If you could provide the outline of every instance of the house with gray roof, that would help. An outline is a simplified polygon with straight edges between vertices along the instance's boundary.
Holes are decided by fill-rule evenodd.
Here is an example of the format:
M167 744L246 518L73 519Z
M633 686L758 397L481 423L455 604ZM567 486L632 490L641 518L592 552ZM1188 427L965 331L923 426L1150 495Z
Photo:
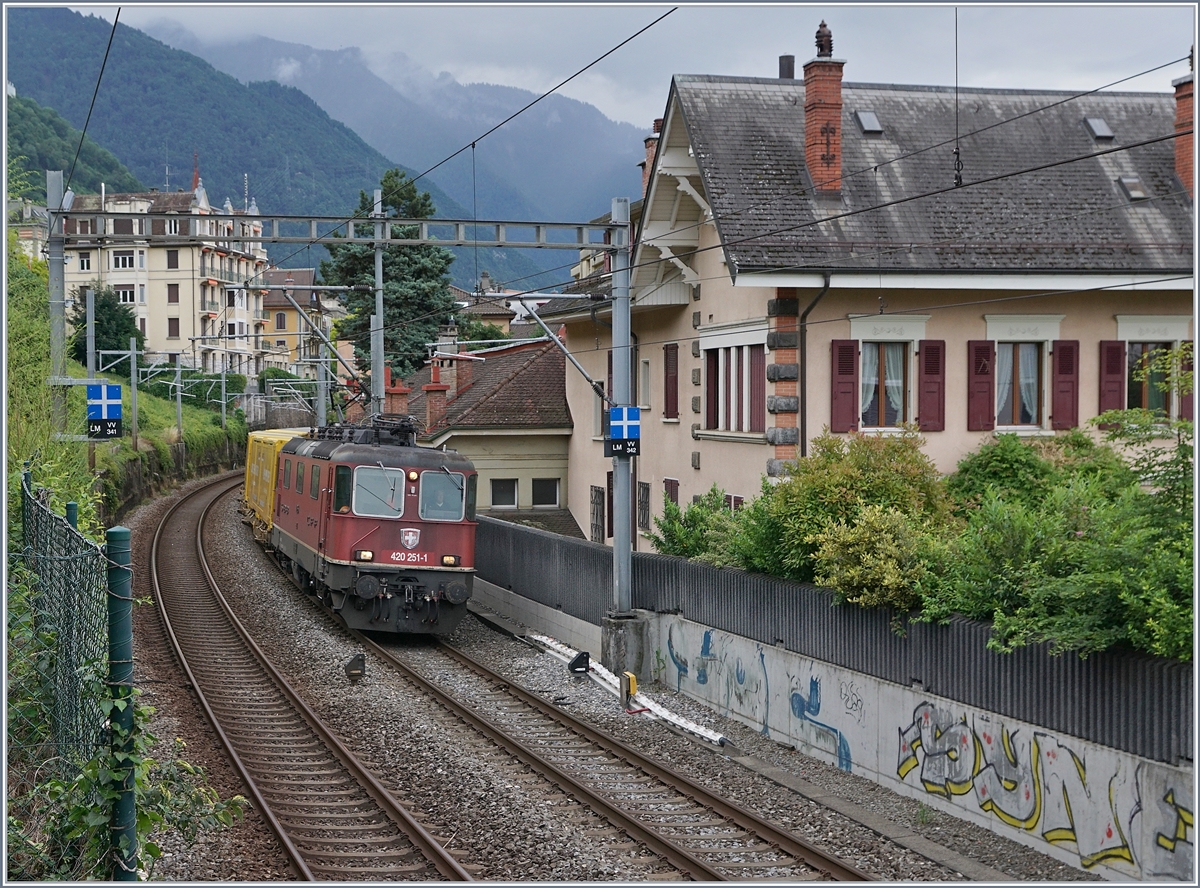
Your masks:
M387 388L387 411L414 414L424 426L417 439L422 446L453 448L472 460L479 474L478 509L482 513L581 538L582 534L568 509L568 445L574 426L566 398L564 353L546 339L468 352L460 350L454 327L444 327L430 362L400 385Z
M1161 92L1067 92L842 82L846 61L833 58L831 36L825 41L797 79L792 56L781 57L779 79L678 74L673 78L658 138L646 140L649 172L631 262L634 391L642 412L642 454L636 458L636 523L646 531L664 496L686 501L717 483L736 499L757 494L763 476L775 477L823 431L890 434L911 423L923 432L927 451L944 472L998 431L1046 437L1079 427L1106 408L1160 406L1172 415L1192 415L1192 399L1160 402L1130 375L1148 351L1193 339L1192 74L1185 74ZM600 400L577 373L567 375L567 399L590 433L572 437L570 502L581 525L593 524L607 485ZM594 378L606 379L613 359L608 303L580 299L543 313L566 326L567 344ZM581 292L603 289L595 276L579 284Z

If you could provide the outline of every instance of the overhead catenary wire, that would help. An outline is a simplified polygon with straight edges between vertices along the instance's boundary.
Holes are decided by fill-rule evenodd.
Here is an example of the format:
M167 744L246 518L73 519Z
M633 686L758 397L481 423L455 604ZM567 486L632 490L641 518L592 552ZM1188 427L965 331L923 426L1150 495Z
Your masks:
M599 56L577 71L537 97L482 134L422 172L407 181L412 184L433 172L452 159L475 145L587 71L603 60L635 39L676 11L678 7L672 8ZM338 225L326 232L324 236L332 235L344 225L362 221L370 221L370 217L364 215L361 211L340 219ZM307 244L280 260L277 265L287 261L316 244L318 240L311 240ZM385 201L396 193L389 192L382 195Z
M1139 78L1187 60L1189 57L1181 57L1124 77L1086 91L1073 94L1056 101L978 128L962 134L960 138L965 139L1017 121L1079 99L1088 97L1117 85ZM711 221L731 219L741 214L767 207L779 202L806 194L806 189L801 188L715 215L710 219L704 219L672 229L672 235L698 228ZM840 180L845 181L869 173L877 173L879 169L958 141L960 137L947 139L901 154L875 164L816 183L815 188ZM517 283L530 277L572 267L578 263L572 262L506 281L507 284ZM654 239L643 239L643 243L652 244Z
M79 157L94 108L103 75L111 49L122 7L118 7L114 20L107 46L97 78L87 116L80 134L80 138L63 191L64 195L69 190L75 167Z

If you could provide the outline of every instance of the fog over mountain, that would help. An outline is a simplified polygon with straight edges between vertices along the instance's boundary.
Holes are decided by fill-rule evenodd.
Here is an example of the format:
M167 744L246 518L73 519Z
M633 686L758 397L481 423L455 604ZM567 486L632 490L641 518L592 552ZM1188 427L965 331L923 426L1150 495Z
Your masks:
M437 75L398 52L369 60L358 48L327 50L255 36L234 44L206 45L176 23L161 21L145 29L159 40L194 54L242 82L274 80L303 91L329 115L352 129L376 150L423 171L472 142L537 96L519 88L486 84L461 84L445 73ZM480 218L535 219L582 221L607 213L614 196L640 197L640 172L636 164L644 157L643 137L649 130L610 120L591 105L553 94L431 173L429 177L466 208L475 207Z

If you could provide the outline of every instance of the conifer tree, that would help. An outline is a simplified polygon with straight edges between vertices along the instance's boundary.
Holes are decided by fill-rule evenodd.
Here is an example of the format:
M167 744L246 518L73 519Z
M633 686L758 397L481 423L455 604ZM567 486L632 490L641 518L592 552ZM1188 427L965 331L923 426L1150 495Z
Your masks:
M455 305L449 289L448 270L454 258L449 250L434 245L412 246L392 245L384 248L383 269L385 359L402 378L420 367L428 354L424 343L437 340L438 325L447 323ZM374 276L374 247L369 244L328 245L331 258L320 263L320 274L324 283L332 285L367 285L373 289L346 292L343 297L349 314L336 328L339 338L353 339L358 367L367 371L370 365L370 316L375 312ZM398 169L390 169L381 180L383 209L390 218L431 218L435 208L428 192L418 192L414 182ZM373 197L361 191L357 214L364 219L372 211ZM375 223L367 222L355 226L360 236L372 236ZM393 236L415 236L415 229L392 225Z

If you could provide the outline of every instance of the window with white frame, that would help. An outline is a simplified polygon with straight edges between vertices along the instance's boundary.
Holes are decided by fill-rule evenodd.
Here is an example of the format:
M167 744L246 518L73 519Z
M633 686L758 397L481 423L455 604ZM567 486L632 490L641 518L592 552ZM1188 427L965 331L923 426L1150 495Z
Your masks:
M491 507L501 509L515 509L517 505L517 479L491 479Z
M91 271L91 255L90 251L82 251L78 253L79 259L79 271Z
M925 337L928 315L856 315L850 317L850 339L837 354L837 372L843 377L853 377L857 369L857 398L851 395L852 387L845 390L845 400L837 402L838 383L834 380L835 414L833 426L837 431L850 428L869 429L894 429L912 421L916 415L915 392L915 358L919 344Z
M1127 361L1126 365L1127 393L1126 406L1131 409L1142 408L1161 413L1165 416L1169 416L1171 411L1171 396L1169 390L1165 390L1166 376L1161 371L1145 373L1143 379L1138 379L1154 358L1172 348L1172 342L1129 342L1127 346Z
M134 287L132 284L128 285L120 284L113 287L114 291L117 295L121 304L132 304L135 302L134 295Z
M145 269L145 252L146 251L142 250L137 251L138 267L140 269Z
M179 235L179 220L174 218L168 218L167 223L167 234L172 235Z
M1051 343L1059 339L1060 325L1064 315L985 315L987 338L995 343L994 373L995 423L996 428L1011 427L1041 428L1047 425L1047 354Z
M705 349L705 429L744 432L761 432L765 430L766 413L765 386L765 347L761 344L739 344Z
M1042 370L1043 348L1042 343L1014 342L996 342L995 363L996 385L996 425L1003 426L1040 425L1042 414Z
M533 478L532 483L532 505L536 508L557 508L559 504L559 478Z
M134 269L134 253L132 250L124 251L119 250L111 252L112 269Z
M909 419L909 347L907 342L862 342L860 347L861 359L860 386L860 422L862 428L898 428Z

